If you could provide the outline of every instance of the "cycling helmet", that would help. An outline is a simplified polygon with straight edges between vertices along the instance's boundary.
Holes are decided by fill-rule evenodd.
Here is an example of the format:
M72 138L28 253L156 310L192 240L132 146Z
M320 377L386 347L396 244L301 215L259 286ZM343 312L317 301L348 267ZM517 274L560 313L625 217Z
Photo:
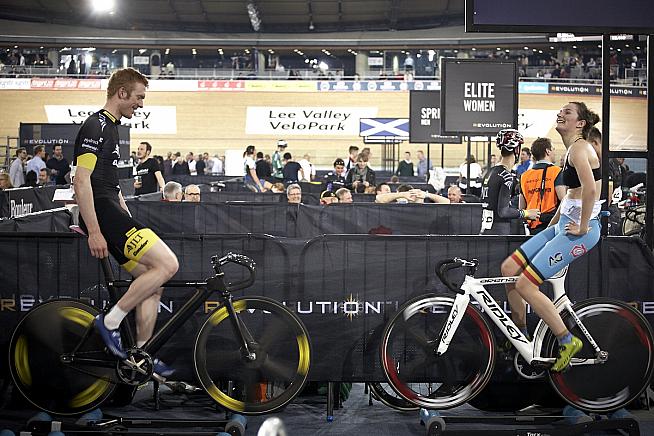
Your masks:
M517 130L513 129L504 129L499 131L496 137L496 145L500 150L513 151L517 160L520 154L521 147L524 143L524 138L521 133Z

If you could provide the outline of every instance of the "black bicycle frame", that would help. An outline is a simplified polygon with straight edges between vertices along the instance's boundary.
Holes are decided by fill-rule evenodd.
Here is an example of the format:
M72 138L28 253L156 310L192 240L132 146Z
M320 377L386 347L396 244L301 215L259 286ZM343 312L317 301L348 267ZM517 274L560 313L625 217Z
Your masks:
M226 307L236 335L244 349L245 356L249 353L249 347L244 335L242 324L239 320L233 306L231 293L227 289L223 279L224 273L217 268L216 273L206 281L185 281L173 280L165 283L163 287L192 287L196 288L195 294L184 304L182 308L169 319L145 344L142 349L150 355L155 354L194 313L208 298L215 291L220 292L220 299L222 303ZM132 280L114 280L113 271L108 259L104 257L102 264L110 300L114 305L119 299L119 293L117 289L131 286ZM121 336L126 347L134 347L134 337L131 326L127 321L121 324Z

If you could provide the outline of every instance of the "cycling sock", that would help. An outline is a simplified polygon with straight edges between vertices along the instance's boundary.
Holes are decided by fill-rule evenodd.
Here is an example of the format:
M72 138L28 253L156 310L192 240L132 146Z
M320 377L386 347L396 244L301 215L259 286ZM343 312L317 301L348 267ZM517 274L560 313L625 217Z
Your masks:
M119 307L116 303L111 309L108 314L104 318L104 324L107 329L112 330L117 329L122 321L126 316L128 312L126 312L119 308Z
M573 337L571 333L569 331L568 333L562 336L557 338L560 345L566 344L571 342Z

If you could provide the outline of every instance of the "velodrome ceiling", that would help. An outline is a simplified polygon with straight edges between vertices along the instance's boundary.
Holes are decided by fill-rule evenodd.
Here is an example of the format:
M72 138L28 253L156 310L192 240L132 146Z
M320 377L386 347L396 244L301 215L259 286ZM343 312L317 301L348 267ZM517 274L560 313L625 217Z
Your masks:
M464 0L116 0L113 13L95 13L89 0L1 0L0 5L0 19L23 22L81 26L98 28L140 31L157 31L223 33L254 33L251 17L254 9L260 22L259 32L272 33L292 33L323 32L406 30L431 28L464 24Z

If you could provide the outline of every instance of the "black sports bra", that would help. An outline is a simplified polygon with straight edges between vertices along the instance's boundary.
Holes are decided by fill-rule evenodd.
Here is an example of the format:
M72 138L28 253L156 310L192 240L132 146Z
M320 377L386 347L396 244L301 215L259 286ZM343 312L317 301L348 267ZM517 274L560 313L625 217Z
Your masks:
M562 172L561 171L563 184L564 184L571 189L580 187L581 185L576 169L570 165L567 155L566 158ZM595 181L602 180L601 167L598 168L592 169L593 176Z

